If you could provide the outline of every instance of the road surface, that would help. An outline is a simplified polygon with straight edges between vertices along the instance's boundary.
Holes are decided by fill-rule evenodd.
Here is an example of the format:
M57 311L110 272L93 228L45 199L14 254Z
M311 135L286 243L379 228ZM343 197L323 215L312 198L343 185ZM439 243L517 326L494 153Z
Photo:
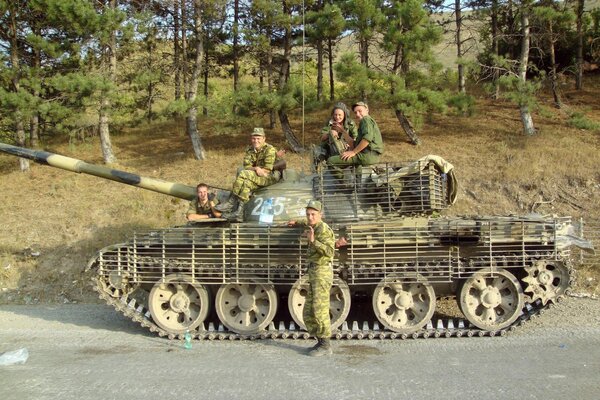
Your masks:
M181 342L157 337L103 305L78 304L22 306L12 305L0 306L0 353L26 347L30 353L27 362L21 365L0 366L0 400L25 399L222 399L412 399L600 399L600 301L569 298L537 319L504 337L442 338L437 339L334 341L334 355L326 358L312 358L305 355L305 350L313 342L300 340L226 341L195 341L191 350L184 349Z

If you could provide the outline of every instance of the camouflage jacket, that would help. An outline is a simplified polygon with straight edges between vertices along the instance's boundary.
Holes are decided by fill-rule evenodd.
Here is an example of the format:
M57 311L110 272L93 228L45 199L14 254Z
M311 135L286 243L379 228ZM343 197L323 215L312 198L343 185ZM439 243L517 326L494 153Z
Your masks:
M308 243L307 256L307 262L319 265L327 265L331 263L333 259L335 250L335 236L333 231L325 222L321 221L314 226L315 239L313 243ZM300 226L308 227L306 220L298 223Z
M256 152L253 147L249 147L246 151L243 161L243 168L248 169L251 167L259 167L264 168L272 172L273 166L276 160L276 155L277 151L275 147L267 143L266 143Z
M212 218L212 213L211 208L209 204L210 200L204 205L199 204L199 200L197 196L195 199L190 202L190 205L185 215L196 214L202 215L203 214L208 215ZM212 200L215 206L219 203L216 197Z

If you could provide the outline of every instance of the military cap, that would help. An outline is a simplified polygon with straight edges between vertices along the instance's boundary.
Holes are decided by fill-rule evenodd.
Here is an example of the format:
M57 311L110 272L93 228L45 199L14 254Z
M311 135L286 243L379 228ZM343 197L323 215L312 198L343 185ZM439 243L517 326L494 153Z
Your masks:
M255 128L254 127L253 133L252 131L251 136L260 136L264 137L265 135L264 129L262 128L257 128L259 127Z
M368 107L367 103L363 102L364 101L360 101L352 105L352 110L354 110L354 108L358 106L362 106L368 109Z
M306 208L309 208L314 209L320 212L322 211L322 204L320 201L314 200L310 200L307 205Z

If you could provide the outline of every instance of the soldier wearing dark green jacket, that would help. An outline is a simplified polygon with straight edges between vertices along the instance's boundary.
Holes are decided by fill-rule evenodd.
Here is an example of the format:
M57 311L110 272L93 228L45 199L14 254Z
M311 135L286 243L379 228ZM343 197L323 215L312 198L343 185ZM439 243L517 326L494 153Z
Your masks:
M331 333L331 324L329 312L330 300L330 293L333 282L333 275L332 262L336 245L333 231L321 218L322 205L319 201L311 200L308 204L306 210L307 222L289 221L288 226L302 225L307 227L306 234L308 241L307 263L308 285L303 313L303 319L309 333L317 339L317 344L310 350L309 355L318 356L332 354L330 341Z
M330 157L326 162L330 165L336 167L363 165L371 165L377 163L384 150L382 136L377 124L372 117L369 116L369 110L367 104L363 102L359 102L353 105L352 109L359 123L358 133L356 138L350 145L350 149L337 156Z

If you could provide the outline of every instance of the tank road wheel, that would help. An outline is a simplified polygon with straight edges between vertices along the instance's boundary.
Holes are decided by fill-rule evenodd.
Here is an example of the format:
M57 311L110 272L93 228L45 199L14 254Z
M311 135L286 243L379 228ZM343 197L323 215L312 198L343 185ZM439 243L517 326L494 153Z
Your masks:
M100 288L103 292L114 298L120 298L124 296L127 296L133 292L140 284L130 282L129 275L127 272L112 271L106 276L99 276L98 280Z
M170 333L177 334L192 330L196 328L203 322L207 315L210 308L210 296L208 291L205 286L193 283L190 277L180 274L173 274L165 277L164 282L157 282L150 291L148 302L151 315L155 323L160 327Z
M506 270L500 269L492 273L488 268L477 272L465 282L460 291L459 302L460 307L467 320L480 329L491 331L504 329L513 323L518 317L523 307L524 297L522 288L515 276Z
M228 329L240 334L253 334L265 329L273 319L277 310L278 304L278 296L272 284L247 283L243 284L222 284L217 293L215 303L217 313L220 320Z
M345 281L339 278L334 278L333 285L330 294L330 309L331 329L335 330L345 321L349 313L351 299L349 287ZM308 286L308 277L304 276L296 281L289 292L288 301L288 307L291 315L296 324L302 329L306 330L303 318L303 311L305 303Z
M560 296L568 289L570 280L568 268L561 261L551 260L539 260L529 267L524 267L529 275L522 280L527 284L524 290L527 293L531 293L532 302L539 298L545 306L549 300L553 302Z
M420 329L430 321L435 309L436 301L435 293L433 288L425 279L418 277L416 282L403 282L405 279L398 277L387 277L378 284L373 293L372 301L374 312L379 321L388 329L400 333L412 333Z

